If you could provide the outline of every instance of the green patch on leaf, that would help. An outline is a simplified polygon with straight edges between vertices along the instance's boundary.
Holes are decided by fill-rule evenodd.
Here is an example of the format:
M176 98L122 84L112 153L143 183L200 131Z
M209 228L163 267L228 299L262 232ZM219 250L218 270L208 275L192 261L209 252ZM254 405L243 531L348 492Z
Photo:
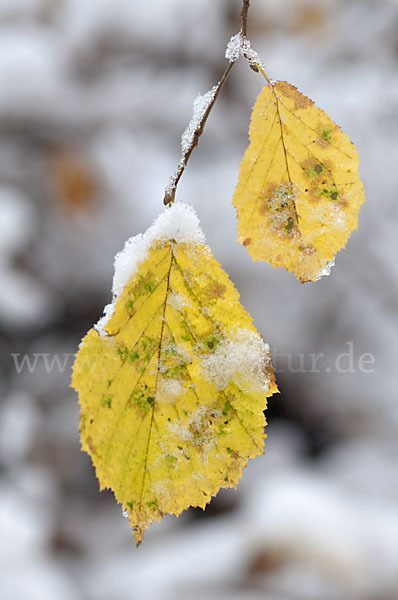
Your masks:
M112 406L112 398L109 396L103 396L102 401L103 405L110 409Z
M157 285L155 281L146 281L144 284L145 290L149 293L153 293L153 292L156 288Z
M295 225L295 221L293 217L288 217L288 218L285 225L285 231L289 233L293 230Z
M121 348L123 347L118 346L116 349L116 352L122 359L124 363L128 358L129 354L129 351L127 347Z
M155 402L155 397L151 389L145 384L144 388L137 388L131 393L129 401L133 402L137 407L146 411L153 406L154 400Z
M318 177L325 172L325 168L322 164L318 163L314 164L316 165L306 168L306 172L308 176L313 178Z
M332 144L331 143L331 135L333 130L331 129L324 129L321 135L322 141L328 145Z
M217 337L213 336L210 337L205 340L205 344L209 350L214 351L217 347L220 342L220 341Z
M330 188L326 187L322 187L319 193L320 196L323 196L328 198L333 201L335 201L339 199L339 193L335 184L333 184Z
M178 379L185 376L186 374L186 362L182 362L173 367L168 368L163 374L165 378L170 379Z
M223 411L222 409L222 414L225 416L229 415L229 413L232 407L230 401L228 400L226 400L224 404Z

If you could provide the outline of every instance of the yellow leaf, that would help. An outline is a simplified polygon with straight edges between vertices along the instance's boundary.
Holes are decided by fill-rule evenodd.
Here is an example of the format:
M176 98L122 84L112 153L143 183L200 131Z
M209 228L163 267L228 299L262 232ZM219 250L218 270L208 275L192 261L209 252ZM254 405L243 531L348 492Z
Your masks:
M294 273L301 282L316 280L328 271L337 251L344 247L351 233L357 226L357 216L360 207L365 200L363 188L358 172L358 156L354 145L329 116L287 82L279 81L263 88L254 106L250 129L250 144L241 163L239 180L234 196L233 203L237 210L239 240L248 250L253 260L266 260L276 267L281 266Z
M91 456L102 488L111 488L128 515L137 544L141 542L145 530L153 520L160 520L165 513L179 514L190 505L204 507L221 487L235 486L248 459L263 452L266 398L276 391L268 347L253 327L251 318L241 305L237 291L206 245L194 211L185 205L177 203L165 210L145 235L132 238L117 258L114 282L114 303L107 308L105 317L84 337L74 365L72 386L80 393L82 446Z

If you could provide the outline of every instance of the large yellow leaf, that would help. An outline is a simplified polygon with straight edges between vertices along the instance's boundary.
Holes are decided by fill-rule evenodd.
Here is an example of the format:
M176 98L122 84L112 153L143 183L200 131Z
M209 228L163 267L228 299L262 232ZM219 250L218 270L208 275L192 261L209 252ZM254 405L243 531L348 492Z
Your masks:
M266 260L276 267L281 266L294 273L301 282L318 280L319 276L328 272L328 264L345 245L353 229L357 228L357 216L360 207L365 200L363 188L358 172L358 156L354 145L329 116L287 82L279 81L263 88L254 106L250 129L250 144L241 163L239 181L232 201L237 209L239 241L246 247L254 260Z
M80 395L82 447L91 455L102 488L111 488L128 515L138 545L141 541L145 530L153 520L160 520L165 513L178 514L191 505L204 507L221 487L235 486L248 459L263 452L266 398L276 391L268 348L253 326L252 321L239 302L237 291L206 245L194 211L185 205L177 203L165 210L146 234L132 239L117 258L114 284L115 302L106 308L106 315L84 338L74 365L73 385Z

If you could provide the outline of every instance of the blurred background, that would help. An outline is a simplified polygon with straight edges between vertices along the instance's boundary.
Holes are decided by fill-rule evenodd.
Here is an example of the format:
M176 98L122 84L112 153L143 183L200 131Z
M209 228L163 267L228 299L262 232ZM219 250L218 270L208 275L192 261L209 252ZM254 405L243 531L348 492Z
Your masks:
M163 190L179 159L181 134L190 119L193 99L213 86L225 68L224 50L230 37L240 29L241 0L0 0L0 578L1 600L133 600L137 599L392 600L398 599L398 457L396 289L397 281L396 177L398 124L397 33L397 0L252 0L248 33L271 78L288 80L328 112L357 145L368 202L361 209L359 225L329 276L314 284L300 285L291 274L252 260L236 240L235 212L231 203L241 157L247 145L250 111L264 81L241 60L233 70L180 185L177 198L196 207L210 247L240 291L243 303L271 348L281 393L269 401L266 454L250 461L237 490L222 491L204 512L193 509L152 526L137 551L128 524L111 493L99 493L89 457L79 450L77 396L69 387L73 356L83 335L98 319L111 296L113 258L128 237L146 229L162 208Z

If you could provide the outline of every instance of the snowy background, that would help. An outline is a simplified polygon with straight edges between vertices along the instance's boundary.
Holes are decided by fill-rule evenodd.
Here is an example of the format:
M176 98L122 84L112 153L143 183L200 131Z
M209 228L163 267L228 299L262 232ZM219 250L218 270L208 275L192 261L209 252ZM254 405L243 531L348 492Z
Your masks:
M210 247L238 287L243 302L272 349L281 394L271 399L266 454L251 461L237 490L220 493L205 512L192 510L151 527L141 548L136 551L128 525L110 493L99 493L89 457L79 451L77 397L69 386L72 357L82 336L97 321L110 297L114 256L128 237L146 229L162 208L163 190L179 159L179 137L190 119L193 97L211 88L225 68L224 49L230 37L238 31L241 0L0 0L0 587L2 600L144 600L148 599L394 600L398 597L398 456L396 292L396 193L398 81L396 71L398 1L394 0L252 0L248 33L271 78L288 80L323 107L357 144L368 201L361 210L359 225L329 276L314 284L300 285L291 274L251 260L236 240L235 210L230 206L240 160L246 147L250 111L263 82L243 61L235 66L180 185L177 198L196 207ZM311 354L324 354L313 369ZM20 362L27 354L34 368Z

